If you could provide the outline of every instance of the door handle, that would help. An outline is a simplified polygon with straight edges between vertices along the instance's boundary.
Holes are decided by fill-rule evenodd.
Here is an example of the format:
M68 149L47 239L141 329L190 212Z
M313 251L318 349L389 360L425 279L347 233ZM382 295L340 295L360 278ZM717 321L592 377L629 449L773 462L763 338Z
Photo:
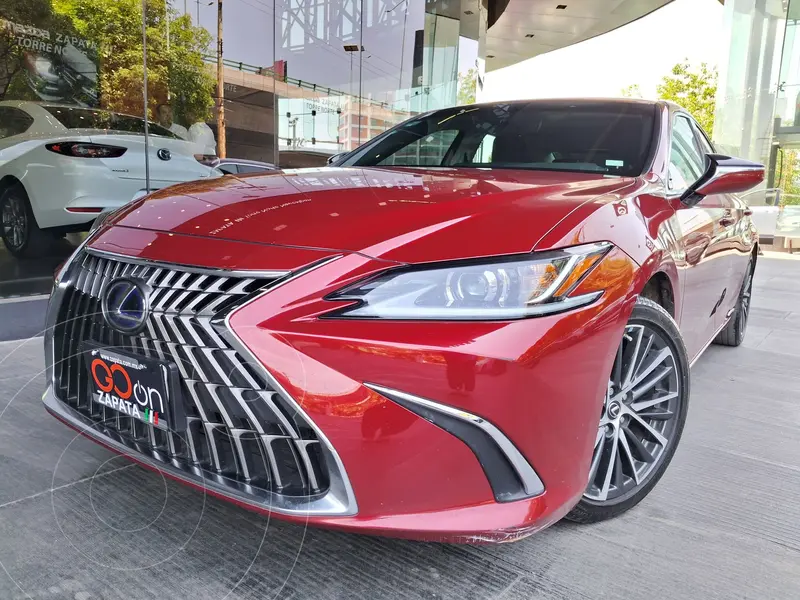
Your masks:
M752 216L753 214L753 212L751 208L745 208L743 211L744 216Z

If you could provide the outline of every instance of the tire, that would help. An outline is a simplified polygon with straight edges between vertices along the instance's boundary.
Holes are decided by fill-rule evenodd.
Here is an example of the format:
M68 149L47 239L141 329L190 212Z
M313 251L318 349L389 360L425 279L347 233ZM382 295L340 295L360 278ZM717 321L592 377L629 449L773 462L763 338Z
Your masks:
M752 294L752 283L755 267L755 262L752 255L749 260L744 279L739 294L733 315L726 326L716 337L713 342L715 344L734 347L741 345L744 340L748 320Z
M35 258L44 255L52 245L54 238L50 233L39 228L33 213L26 191L20 183L15 183L8 187L0 193L0 237L10 253L17 258Z
M609 519L625 512L640 502L653 488L666 470L678 446L687 416L690 391L689 364L684 344L676 323L665 309L651 300L639 296L626 326L609 379L608 392L604 401L590 468L589 484L581 500L565 518L578 523L590 523Z

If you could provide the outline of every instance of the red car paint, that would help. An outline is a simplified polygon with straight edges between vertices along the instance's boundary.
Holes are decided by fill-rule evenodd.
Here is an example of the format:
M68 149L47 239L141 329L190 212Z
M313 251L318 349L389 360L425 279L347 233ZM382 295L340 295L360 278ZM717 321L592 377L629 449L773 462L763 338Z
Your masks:
M348 168L308 169L177 185L137 201L107 221L90 242L88 247L153 261L235 270L296 270L327 257L340 256L235 310L229 326L326 436L341 458L358 502L358 514L345 517L276 517L309 524L394 536L453 541L510 541L541 529L563 517L584 493L598 420L615 352L637 295L654 276L667 278L672 291L672 306L691 360L696 359L726 322L758 238L744 204L723 185L693 208L668 195L665 186L670 145L670 124L677 107L659 103L660 128L651 169L640 177L622 178L592 174L512 170ZM575 294L603 289L603 297L589 306L560 314L512 321L474 322L411 322L321 319L336 306L324 296L395 265L524 253L602 241L615 246L580 284ZM526 457L544 483L545 493L529 499L499 504L476 457L461 440L364 386L364 381L399 390L482 416L501 430ZM763 175L741 175L733 190L755 185ZM228 498L248 508L268 512L265 507ZM726 289L719 310L712 310Z

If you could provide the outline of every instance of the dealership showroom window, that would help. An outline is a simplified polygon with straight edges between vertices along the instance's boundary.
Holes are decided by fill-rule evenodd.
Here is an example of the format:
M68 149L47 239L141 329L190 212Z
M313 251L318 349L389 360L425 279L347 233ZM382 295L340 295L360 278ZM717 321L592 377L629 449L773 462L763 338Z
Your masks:
M797 423L785 395L763 390L797 385L790 371L794 308L792 240L787 228L758 233L766 211L794 214L772 198L791 194L792 150L800 146L786 99L795 69L793 2L701 0L719 18L720 74L716 112L686 95L686 106L626 93L527 95L507 83L508 68L626 31L669 31L693 9L682 0L0 0L0 586L0 600L150 598L626 598L675 597L795 597L798 551ZM611 41L587 71L614 71Z

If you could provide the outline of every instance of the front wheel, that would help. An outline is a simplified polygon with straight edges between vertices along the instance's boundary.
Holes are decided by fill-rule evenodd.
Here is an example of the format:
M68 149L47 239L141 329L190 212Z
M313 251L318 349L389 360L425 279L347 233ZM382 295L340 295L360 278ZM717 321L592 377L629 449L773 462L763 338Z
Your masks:
M689 395L689 367L685 348L676 324L667 311L651 300L639 297L626 327L616 355L601 413L591 462L588 485L581 500L567 516L569 520L584 523L600 521L619 515L636 505L649 493L666 470L678 445L687 415Z
M24 188L19 182L5 189L0 195L0 235L6 247L12 255L18 258L32 258L42 256L52 245L54 238L49 232L40 229L33 214L27 194Z

